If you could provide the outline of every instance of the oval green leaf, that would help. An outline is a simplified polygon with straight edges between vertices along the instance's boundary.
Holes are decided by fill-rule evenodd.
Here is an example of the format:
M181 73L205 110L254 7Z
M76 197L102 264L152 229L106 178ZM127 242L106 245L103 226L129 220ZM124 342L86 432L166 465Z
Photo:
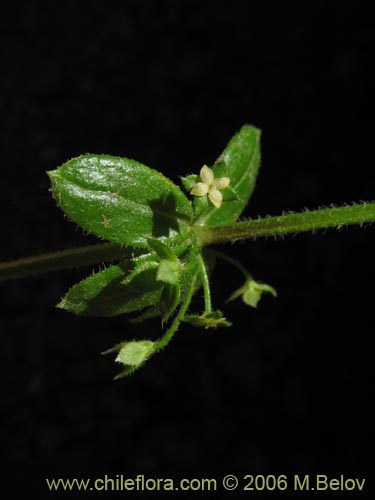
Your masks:
M187 237L192 216L192 207L190 202L178 187L171 181L156 171L133 160L105 155L90 155L74 158L55 170L48 172L52 185L53 194L59 206L71 220L87 231L99 237L113 242L140 248L147 247L147 238L158 238L173 243L178 243Z
M56 307L67 310L75 314L85 316L108 317L139 311L158 303L160 299L161 289L160 285L156 280L156 268L150 268L138 273L130 283L126 285L122 283L124 279L131 271L130 265L135 265L129 261L124 264L115 265L90 276L72 287Z

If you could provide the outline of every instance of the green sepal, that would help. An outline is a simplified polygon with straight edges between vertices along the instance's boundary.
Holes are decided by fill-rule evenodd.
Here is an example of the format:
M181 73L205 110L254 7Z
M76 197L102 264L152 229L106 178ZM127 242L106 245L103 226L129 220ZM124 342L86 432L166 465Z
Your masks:
M240 288L234 291L228 299L227 302L232 301L239 297L241 297L244 303L249 306L256 308L261 297L263 293L268 293L277 298L277 293L275 289L269 285L263 283L257 282L251 278L248 278L245 282Z
M140 248L148 247L147 238L159 238L176 243L183 241L189 235L191 218L193 214L192 205L177 185L158 172L135 161L123 158L106 155L94 155L90 154L74 158L55 170L48 172L52 185L52 191L57 203L67 216L85 230L99 237L113 242Z
M195 327L204 328L206 329L211 328L217 329L219 327L230 327L231 323L224 317L221 311L213 311L209 313L204 313L200 315L185 315L182 321L190 324Z

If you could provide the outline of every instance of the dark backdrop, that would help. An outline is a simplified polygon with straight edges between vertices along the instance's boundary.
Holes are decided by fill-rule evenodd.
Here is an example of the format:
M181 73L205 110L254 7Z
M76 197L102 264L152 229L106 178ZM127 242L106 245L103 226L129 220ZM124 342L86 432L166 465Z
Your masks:
M283 2L224 2L126 1L120 6L107 2L43 4L34 2L3 10L0 21L1 63L0 93L1 153L1 261L94 242L65 219L48 194L49 184L45 172L86 151L131 157L158 169L177 182L179 175L198 170L203 163L212 163L230 138L245 122L261 127L263 159L257 188L245 215L256 216L329 204L374 199L372 117L373 85L370 79L373 63L374 21L360 1L334 8L334 2L316 1L293 7ZM369 343L373 335L373 226L226 246L227 253L241 258L257 278L277 287L279 299L265 298L254 311L237 302L224 308L234 327L214 332L183 328L173 343L131 378L113 383L114 360L100 357L100 351L125 338L156 338L161 331L157 322L130 327L124 319L81 319L53 307L69 286L91 270L62 272L1 285L1 324L2 411L1 442L3 481L16 493L20 488L48 495L43 478L143 474L150 477L219 477L224 474L323 474L370 478L365 459L371 422L369 400L372 355ZM214 301L219 306L241 279L225 266L216 270ZM239 490L230 497L242 497Z

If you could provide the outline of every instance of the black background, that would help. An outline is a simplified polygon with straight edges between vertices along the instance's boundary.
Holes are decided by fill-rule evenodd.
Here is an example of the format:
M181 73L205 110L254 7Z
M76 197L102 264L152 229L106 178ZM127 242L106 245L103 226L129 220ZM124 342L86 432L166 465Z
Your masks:
M213 162L231 136L246 122L262 128L262 166L255 192L244 216L256 216L374 198L373 151L373 84L370 80L374 55L374 20L360 1L336 9L333 2L317 1L296 6L283 2L187 2L170 0L49 4L33 3L3 10L0 22L1 62L0 94L1 150L1 261L94 242L65 219L49 196L45 172L84 152L106 153L134 158L161 171L173 179ZM1 445L3 481L15 494L20 489L48 497L44 477L90 477L145 474L150 477L219 477L223 474L323 474L371 479L365 457L369 447L373 320L373 259L374 227L369 227L227 245L226 252L242 259L257 278L277 287L279 299L265 298L255 311L238 302L226 306L225 313L235 323L231 329L208 332L184 327L173 343L131 378L118 382L111 381L117 369L111 357L101 358L100 351L125 338L157 338L161 331L157 321L129 327L125 319L84 319L53 308L68 287L91 270L61 272L38 278L1 284L1 330L2 406ZM242 279L223 264L213 278L215 304L219 306ZM231 498L248 496L238 490Z

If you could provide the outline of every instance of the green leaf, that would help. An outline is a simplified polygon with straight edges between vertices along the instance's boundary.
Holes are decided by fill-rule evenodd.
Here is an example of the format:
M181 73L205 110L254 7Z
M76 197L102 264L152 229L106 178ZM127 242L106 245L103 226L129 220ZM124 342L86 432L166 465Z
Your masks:
M192 207L190 202L176 185L158 172L133 160L105 155L93 155L89 154L70 160L59 168L48 173L52 183L52 190L57 203L70 219L92 234L113 242L140 248L147 247L147 238L158 238L175 243L184 240L189 232L189 224L192 217Z
M141 321L150 317L161 315L164 322L173 312L180 301L184 299L186 291L197 272L197 255L201 250L197 241L193 240L190 246L175 247L173 250L180 256L181 260L174 254L176 261L158 261L159 257L155 252L144 254L91 275L71 288L60 302L57 307L79 315L103 317L107 317L136 312L142 313L133 320ZM196 292L202 284L198 279L195 286ZM214 264L214 258L209 258L211 270Z
M196 256L198 249L193 244L187 251L185 246L174 249L184 260L180 262L176 257L178 269L170 269L175 263L167 260L169 268L165 269L166 264L158 261L159 257L154 252L136 257L135 258L107 268L90 276L72 287L57 306L78 315L89 316L106 317L135 312L144 312L146 316L152 317L162 314L163 322L171 315L178 304L179 299L183 299L189 284L197 269ZM171 287L173 288L163 291L163 286ZM197 281L196 290L201 286ZM143 320L143 313L139 319ZM162 291L164 296L161 301Z
M196 223L200 225L211 226L226 224L235 221L241 214L248 203L255 186L260 163L260 130L250 125L245 125L231 140L212 168L216 179L225 176L230 177L230 189L227 194L225 188L221 191L223 195L223 201L222 206L218 209L208 202L207 197L201 197L195 201L196 210L198 210L198 219ZM188 181L183 184L187 185L193 181L193 177L188 175Z
M145 274L141 274L145 271L152 269L156 270L159 264L157 260L157 256L153 253L152 254L148 254L135 258L130 261L132 268L126 276L121 282L124 285L128 285L139 275L147 277L147 273ZM137 288L142 290L146 289L147 291L149 287L149 283L140 284L139 280L135 282L138 283Z
M252 279L248 279L241 287L233 292L227 301L228 302L232 301L241 296L244 303L251 307L256 308L261 297L263 293L268 293L276 297L277 293L275 289L269 285L263 283L257 282Z
M140 341L124 341L101 353L105 355L114 353L118 353L115 361L124 365L125 369L123 370L114 377L115 380L119 379L131 374L143 365L146 360L155 352L155 343L148 340L142 340Z
M147 340L140 341L135 341L125 342L119 351L115 361L121 363L125 365L134 366L138 366L142 364L153 353L154 349L154 342Z
M168 260L161 260L158 268L156 277L157 281L161 281L168 284L175 285L179 283L179 279L182 271L182 264L178 261L176 262Z
M159 304L162 322L165 322L173 313L177 307L179 303L180 297L180 286L177 284L173 285L169 284L165 284L162 291Z
M147 239L148 243L152 250L154 250L157 255L162 259L165 259L173 261L177 261L177 258L172 249L163 243L159 240L150 238Z
M142 311L141 313L129 319L129 323L134 324L139 324L149 319L152 319L160 316L160 311L158 306L150 306Z
M141 272L127 285L121 284L125 277L131 270L131 265L135 264L130 261L123 264L112 266L89 277L72 287L56 307L67 310L78 315L89 316L108 317L131 312L140 311L147 307L157 304L160 299L161 290L160 283L156 281L156 268L151 268Z

